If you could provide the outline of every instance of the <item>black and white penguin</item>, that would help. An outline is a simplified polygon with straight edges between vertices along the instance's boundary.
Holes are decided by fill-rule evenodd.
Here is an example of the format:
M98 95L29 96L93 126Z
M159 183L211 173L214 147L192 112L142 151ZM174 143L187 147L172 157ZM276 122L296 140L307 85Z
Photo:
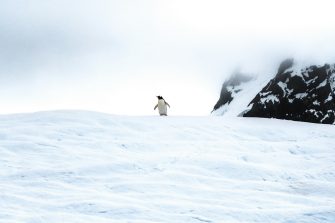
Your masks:
M159 114L162 116L167 116L167 105L170 109L170 105L166 102L162 96L157 96L158 100L158 102L156 106L155 105L154 110L158 107Z

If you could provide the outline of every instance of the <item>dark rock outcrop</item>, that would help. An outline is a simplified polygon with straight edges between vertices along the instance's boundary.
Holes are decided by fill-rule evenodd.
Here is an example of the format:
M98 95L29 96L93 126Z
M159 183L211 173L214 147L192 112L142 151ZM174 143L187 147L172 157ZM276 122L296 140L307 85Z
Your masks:
M293 69L292 70L293 60L289 59L284 61L280 66L277 74L255 97L249 104L250 109L243 113L243 117L258 117L284 119L291 120L317 123L332 124L335 122L335 97L334 93L335 79L335 66L327 64L323 66L311 66L298 71Z
M284 60L280 65L277 72L277 75L283 73L288 69L293 67L294 63L294 59L290 58L285 60Z
M226 81L224 82L222 86L219 100L218 100L213 109L213 111L218 109L222 106L228 104L234 99L234 95L240 91L242 90L239 86L243 83L247 82L253 79L251 78L253 77L243 74L239 73L235 73Z

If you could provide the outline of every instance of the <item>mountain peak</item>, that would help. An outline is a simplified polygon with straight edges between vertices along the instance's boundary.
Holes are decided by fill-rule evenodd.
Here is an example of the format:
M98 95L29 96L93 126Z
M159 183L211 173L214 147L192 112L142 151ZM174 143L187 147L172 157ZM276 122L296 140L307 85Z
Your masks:
M294 59L292 58L287 58L289 59L285 59L284 62L283 60L279 66L277 73L277 75L284 73L287 69L292 68L294 64Z

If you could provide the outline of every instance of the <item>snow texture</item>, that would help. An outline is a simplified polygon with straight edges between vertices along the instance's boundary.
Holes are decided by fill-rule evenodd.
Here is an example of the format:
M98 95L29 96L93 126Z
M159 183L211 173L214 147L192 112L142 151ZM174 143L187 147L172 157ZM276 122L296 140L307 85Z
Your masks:
M27 222L32 223L54 223L65 222L88 223L139 222L143 223L164 222L210 223L217 222L265 222L306 223L335 222L335 145L333 141L335 137L335 126L270 119L229 117L126 117L79 111L59 111L30 114L0 116L0 222L7 223Z

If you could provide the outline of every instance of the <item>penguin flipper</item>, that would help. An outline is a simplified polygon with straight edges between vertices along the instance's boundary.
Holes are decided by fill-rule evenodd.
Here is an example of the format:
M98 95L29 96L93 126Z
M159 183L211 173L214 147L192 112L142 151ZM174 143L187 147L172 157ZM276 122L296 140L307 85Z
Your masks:
M170 105L166 102L165 103L170 109Z
M154 110L158 107L158 103L154 108Z

